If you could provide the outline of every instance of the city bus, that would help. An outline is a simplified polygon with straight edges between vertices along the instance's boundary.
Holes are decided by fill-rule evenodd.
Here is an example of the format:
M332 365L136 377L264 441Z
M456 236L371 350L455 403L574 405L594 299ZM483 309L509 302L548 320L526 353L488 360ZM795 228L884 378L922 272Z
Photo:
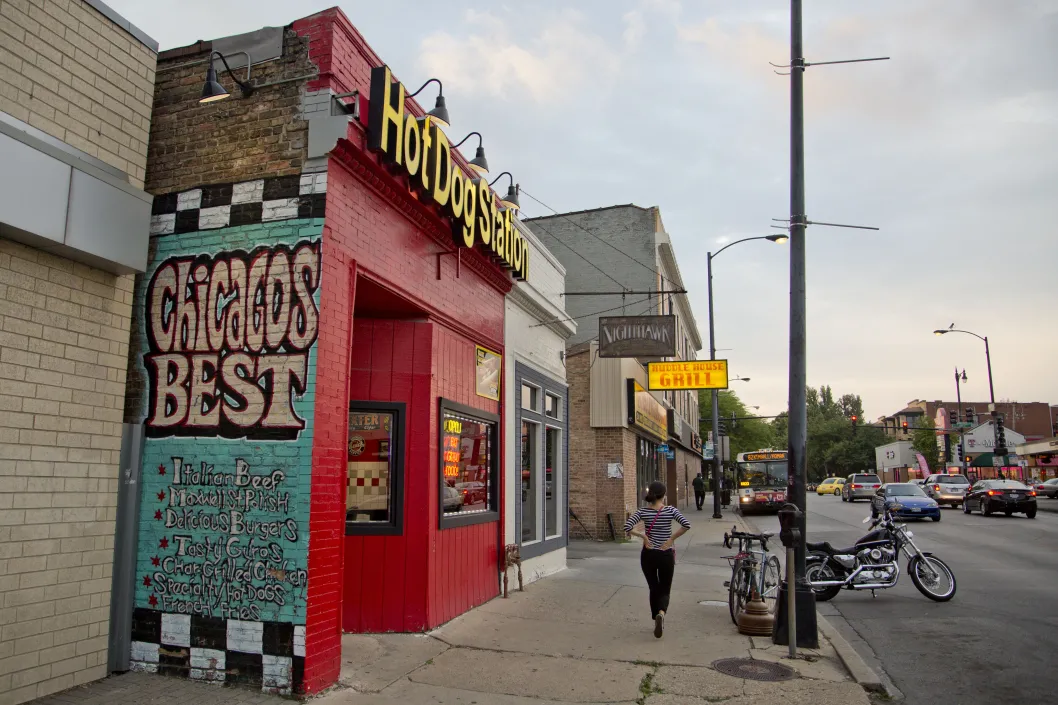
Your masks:
M736 456L735 478L738 510L742 513L775 513L786 503L788 474L788 455L786 450L763 449L756 451L740 453Z

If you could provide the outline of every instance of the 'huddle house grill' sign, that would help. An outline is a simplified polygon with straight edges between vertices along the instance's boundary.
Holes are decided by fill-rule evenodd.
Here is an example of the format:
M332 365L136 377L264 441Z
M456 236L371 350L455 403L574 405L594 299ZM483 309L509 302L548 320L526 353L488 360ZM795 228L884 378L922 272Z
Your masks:
M512 272L517 279L528 279L529 253L525 240L513 225L513 212L498 205L486 180L482 178L470 178L453 162L450 143L445 135L429 117L419 118L405 111L405 88L400 82L394 81L388 66L372 68L370 96L368 147L379 152L391 163L401 167L415 186L441 208L452 223L453 235L457 246L473 247L479 244L484 251Z

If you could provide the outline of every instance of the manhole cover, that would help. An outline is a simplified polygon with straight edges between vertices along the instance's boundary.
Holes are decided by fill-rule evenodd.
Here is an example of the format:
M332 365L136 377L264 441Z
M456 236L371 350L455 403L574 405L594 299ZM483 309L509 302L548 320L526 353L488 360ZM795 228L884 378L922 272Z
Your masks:
M697 603L704 606L715 607L728 607L728 603L723 601L711 600L704 600Z
M781 681L793 679L797 674L794 670L782 664L766 661L742 658L720 659L711 664L718 671L727 675L750 680L761 681Z

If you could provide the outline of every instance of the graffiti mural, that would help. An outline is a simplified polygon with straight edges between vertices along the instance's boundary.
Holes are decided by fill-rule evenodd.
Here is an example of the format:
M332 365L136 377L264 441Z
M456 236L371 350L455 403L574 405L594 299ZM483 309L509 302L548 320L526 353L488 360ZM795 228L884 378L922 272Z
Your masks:
M130 382L139 392L126 403L127 416L143 421L145 430L131 667L209 680L257 682L266 690L284 693L297 692L304 665L311 474L323 219L294 219L157 237L151 242L151 265L137 284L133 338L140 354L130 372Z
M281 439L295 438L306 424L294 411L292 398L305 393L309 351L318 336L318 309L314 296L319 286L320 244L301 243L295 248L279 245L259 248L249 253L238 251L215 256L173 257L159 265L146 288L147 336L149 351L144 357L150 393L146 431L148 437L175 436Z

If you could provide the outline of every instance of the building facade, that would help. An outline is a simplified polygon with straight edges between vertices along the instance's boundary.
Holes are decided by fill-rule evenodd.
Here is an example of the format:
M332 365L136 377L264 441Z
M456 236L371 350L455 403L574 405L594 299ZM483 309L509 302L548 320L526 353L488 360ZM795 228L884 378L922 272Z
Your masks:
M928 401L916 399L908 403L906 408L897 413L879 418L877 422L889 437L903 438L905 422L910 431L916 426L919 419L936 419L938 410L946 409L950 421L970 422L975 426L991 419L990 402L954 401ZM1030 441L1047 438L1056 434L1055 424L1058 420L1050 404L1041 402L996 402L995 411L1004 415L1004 427L1022 434Z
M0 15L0 703L20 703L107 676L114 539L129 333L135 273L145 270L151 197L143 190L157 44L106 5L92 0L70 0L59 3L3 2Z
M670 503L685 508L692 494L691 481L701 468L702 446L698 430L697 390L651 392L648 384L646 363L650 360L695 360L702 341L686 295L681 277L669 235L665 231L658 209L626 205L530 219L525 222L566 268L566 310L579 325L567 351L567 376L570 398L570 533L578 537L613 538L618 534L626 516L637 508L648 484L656 480L667 483ZM675 355L667 358L599 358L599 312L615 315L672 315L675 320ZM653 293L634 295L620 294L621 290ZM576 296L577 292L591 292L591 296Z
M442 124L426 114L339 9L330 9L287 25L164 52L159 57L147 179L154 201L147 266L135 290L125 420L144 429L142 490L137 537L131 664L136 669L215 681L242 682L274 693L316 693L338 680L342 633L347 632L410 632L428 630L497 595L510 503L501 465L507 451L505 377L513 364L505 345L506 298L516 279L533 283L538 259L507 210L449 142ZM207 73L215 51L226 58L232 72ZM538 365L555 382L544 391L561 394L561 375ZM547 500L538 466L541 507Z
M519 546L524 579L529 582L566 568L568 498L569 411L565 363L566 341L576 332L576 323L565 313L563 296L566 269L519 220L514 222L528 244L534 266L530 281L518 281L507 296L505 315L505 344L508 360L505 370L504 403L509 412L505 418L505 476L507 480L505 531L505 544Z

